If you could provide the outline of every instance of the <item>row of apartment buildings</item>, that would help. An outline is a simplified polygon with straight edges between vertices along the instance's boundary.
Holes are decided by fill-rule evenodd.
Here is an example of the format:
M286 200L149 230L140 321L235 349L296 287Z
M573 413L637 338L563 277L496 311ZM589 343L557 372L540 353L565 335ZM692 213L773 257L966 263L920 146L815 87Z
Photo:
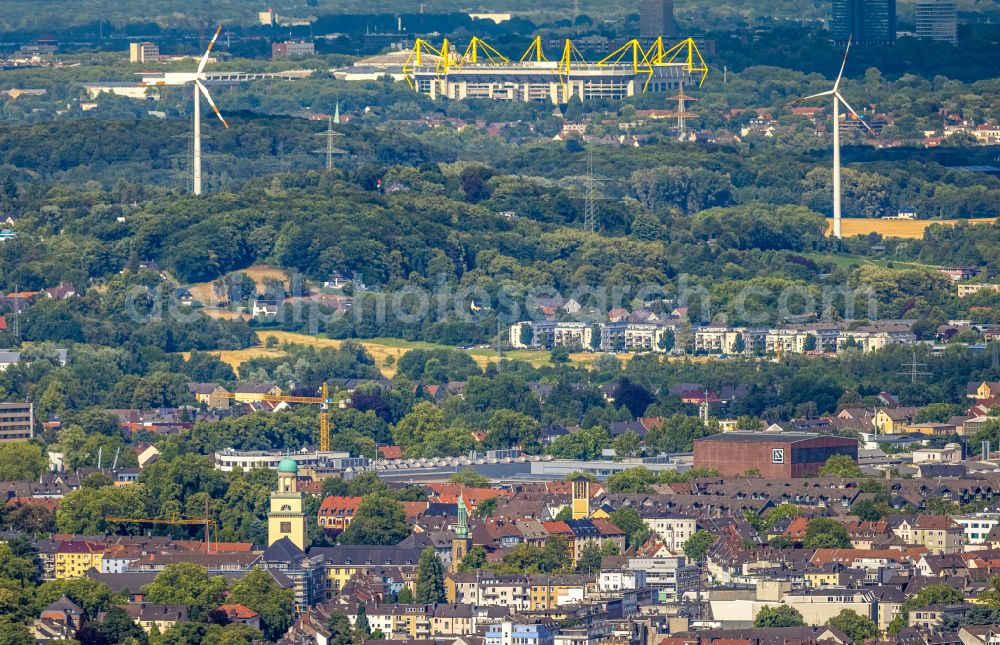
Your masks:
M831 353L854 347L864 352L873 352L892 344L911 344L917 342L909 321L877 321L854 327L843 322L788 324L777 327L735 327L712 325L692 329L692 341L689 347L679 347L703 354L740 355L766 355L799 354L811 351ZM675 320L656 320L645 322L616 321L594 324L584 322L544 320L520 322L510 326L509 344L516 349L564 347L607 351L666 352L671 350L681 325Z

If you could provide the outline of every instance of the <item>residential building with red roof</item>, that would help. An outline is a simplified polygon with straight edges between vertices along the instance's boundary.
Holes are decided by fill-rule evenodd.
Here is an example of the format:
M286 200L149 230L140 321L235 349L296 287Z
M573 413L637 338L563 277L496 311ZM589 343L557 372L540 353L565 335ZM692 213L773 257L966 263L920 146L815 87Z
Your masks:
M217 609L225 614L230 622L237 622L245 624L257 629L260 629L260 617L258 613L243 604L235 603L231 604L222 604Z
M82 577L88 569L94 568L100 572L102 559L106 548L104 544L82 540L64 540L58 548L55 554L55 579L65 579Z
M358 496L329 496L323 499L318 511L318 523L323 529L331 531L341 531L347 528L353 520L362 498Z

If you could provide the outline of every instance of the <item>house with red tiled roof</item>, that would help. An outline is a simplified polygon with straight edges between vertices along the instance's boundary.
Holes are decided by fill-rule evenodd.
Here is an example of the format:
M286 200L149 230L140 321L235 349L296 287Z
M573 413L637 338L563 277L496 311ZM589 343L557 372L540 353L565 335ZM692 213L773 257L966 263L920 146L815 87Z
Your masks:
M13 497L6 500L6 505L8 512L27 506L38 508L42 508L54 514L61 502L61 498L46 498L24 497Z
M834 563L843 565L850 568L857 568L874 569L894 563L907 564L912 562L911 555L906 551L891 549L844 549L826 548L824 549L815 549L809 563L819 568Z
M846 528L853 547L859 549L871 549L874 543L878 541L883 541L892 535L888 522L882 520L875 522L867 522L859 520L847 523Z
M542 526L550 536L562 536L572 540L574 535L574 534L567 523L562 521L548 521L540 523Z
M217 609L225 614L230 622L239 622L250 626L256 629L260 629L260 618L259 614L243 604L235 603L231 604L222 604Z
M941 515L921 515L916 518L913 527L913 543L924 546L934 555L957 553L963 551L964 541L964 531L963 526L949 516Z
M799 107L790 108L792 113L798 116L802 116L813 119L823 114L825 108L816 106L803 106Z
M379 446L378 450L381 456L385 459L391 460L396 459L402 459L403 455L402 446L391 445L389 446Z
M412 522L422 515L427 511L429 504L425 501L404 501L402 504L407 521Z
M322 501L318 511L318 523L324 530L341 532L349 526L355 515L363 497L357 496L328 496Z
M804 539L810 518L802 517L794 517L789 525L782 534L782 536L791 540L798 542Z
M479 503L487 499L512 497L513 492L491 488L474 488L448 482L429 483L427 486L431 491L430 501L443 504L456 504L459 496L461 495L470 511L474 511Z
M610 540L619 546L619 553L624 550L625 533L608 519L598 518L593 518L589 521L597 528L602 540Z

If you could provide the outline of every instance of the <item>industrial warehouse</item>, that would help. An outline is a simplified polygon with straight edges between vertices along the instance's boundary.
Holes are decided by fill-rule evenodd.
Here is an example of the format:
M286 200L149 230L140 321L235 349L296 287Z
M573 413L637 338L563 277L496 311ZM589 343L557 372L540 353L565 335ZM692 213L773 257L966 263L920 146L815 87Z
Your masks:
M559 60L549 60L544 54L540 37L536 39L518 61L511 60L478 38L473 38L462 55L446 39L439 49L423 40L417 40L402 68L402 74L412 88L435 99L441 97L454 100L477 99L564 104L575 98L581 101L596 99L618 100L649 91L662 92L681 89L684 85L701 84L707 74L707 67L694 41L689 38L667 49L659 37L647 49L637 40L632 40L599 62L588 62L570 40L566 40Z

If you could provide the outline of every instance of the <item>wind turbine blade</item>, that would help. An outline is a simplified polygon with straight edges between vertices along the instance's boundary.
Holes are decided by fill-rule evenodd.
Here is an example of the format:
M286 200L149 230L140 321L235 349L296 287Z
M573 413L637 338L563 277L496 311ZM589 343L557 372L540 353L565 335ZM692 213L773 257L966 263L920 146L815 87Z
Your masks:
M209 44L201 60L197 69L198 74L202 73L207 63L211 51L222 29L222 25L220 24Z
M849 52L853 35L851 35L848 40L841 68L835 83L834 87L834 91L838 90L842 78Z
M853 117L857 118L872 135L877 136L875 132L867 123L861 115L853 109L843 97L838 92L834 94L838 100L849 110Z
M226 129L229 128L228 124L220 112L210 95L206 87L201 82L196 80L195 83L204 96L215 113L222 122Z
M835 90L830 90L824 92L796 99L789 102L784 105L785 106L791 105L813 99L833 95L835 92Z

